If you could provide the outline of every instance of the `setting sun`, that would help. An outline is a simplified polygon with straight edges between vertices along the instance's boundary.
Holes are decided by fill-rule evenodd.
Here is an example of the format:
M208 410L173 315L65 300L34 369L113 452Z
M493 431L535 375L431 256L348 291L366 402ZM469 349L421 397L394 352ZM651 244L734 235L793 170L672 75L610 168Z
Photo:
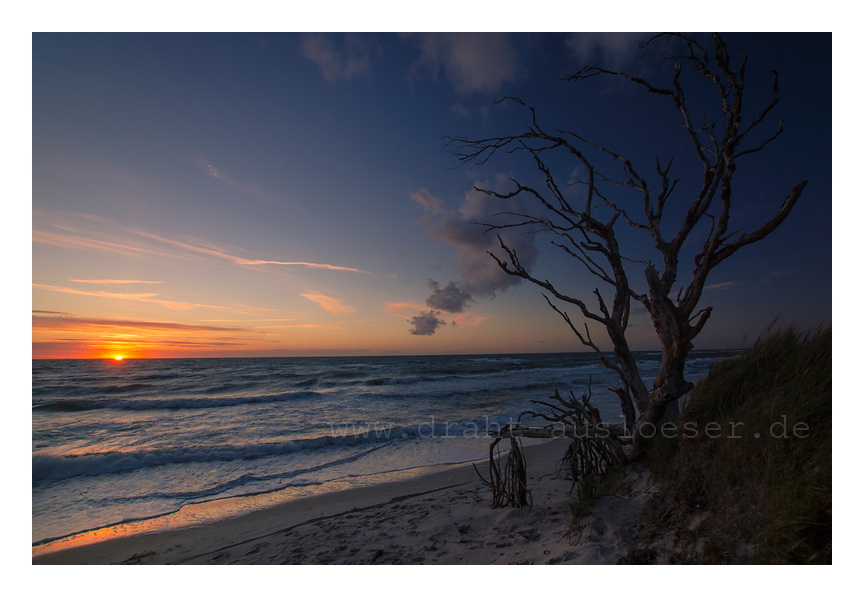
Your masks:
M118 355L113 357L115 361L121 361L125 358L121 355Z

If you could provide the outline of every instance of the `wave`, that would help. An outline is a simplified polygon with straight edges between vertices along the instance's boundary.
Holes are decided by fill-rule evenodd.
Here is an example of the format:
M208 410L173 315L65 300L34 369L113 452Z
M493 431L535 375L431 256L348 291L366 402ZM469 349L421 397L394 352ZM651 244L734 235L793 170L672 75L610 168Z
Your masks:
M113 392L105 392L105 386L78 390L53 386L34 393L33 412L43 414L96 411L198 410L338 397L342 400L351 400L359 408L370 400L416 399L421 400L436 400L486 395L490 392L505 392L509 395L521 391L547 390L551 392L585 385L589 375L595 375L595 382L602 385L603 375L608 373L596 363L579 363L566 367L555 361L547 366L533 366L520 369L502 368L468 368L460 373L441 374L450 368L436 366L438 374L418 372L403 372L388 376L371 376L368 370L362 379L335 380L329 375L299 375L280 384L255 383L242 379L212 383L204 387L161 386L152 391L146 384L134 383L113 387ZM124 390L138 392L128 396L122 396Z
M92 476L122 473L165 465L253 460L303 451L367 445L382 445L397 441L449 437L465 437L468 433L485 434L485 426L482 421L436 422L434 416L430 421L411 425L393 425L385 423L351 423L340 425L331 425L330 434L279 442L232 445L228 444L182 448L95 452L75 454L34 454L32 458L32 477L34 486L49 482L82 476Z
M32 396L48 396L52 395L69 396L90 396L98 394L120 394L145 390L155 387L151 384L141 383L130 383L111 385L101 385L95 386L86 384L78 385L72 383L61 385L47 385L33 389Z
M116 496L109 498L112 502L134 502L152 498L165 499L199 500L203 498L211 498L227 492L233 489L258 483L280 480L286 480L341 465L353 463L384 447L384 443L364 450L355 452L347 456L328 461L318 465L292 469L284 472L262 475L244 474L229 480L193 491L159 492L148 493L144 495L138 495ZM244 497L274 491L270 488L262 491L245 492L240 496ZM303 486L310 485L308 481L302 484Z
M455 382L480 382L502 378L530 379L536 375L559 376L583 375L587 372L592 372L602 373L606 371L597 364L586 364L577 366L535 367L516 370L499 368L474 370L442 370L436 374L416 375L409 375L398 377L385 377L357 380L353 385L369 386L410 385L426 383ZM325 382L320 385L348 385L346 384L330 384Z
M302 391L275 394L240 396L221 398L205 398L197 397L175 398L131 399L110 400L90 399L56 400L34 405L33 411L53 411L62 412L85 411L107 409L113 410L198 409L218 408L249 404L256 404L300 400L315 398L321 395L313 391Z
M260 444L202 446L190 448L156 449L127 452L115 451L67 455L45 454L34 454L32 460L32 474L34 486L47 482L82 476L92 476L122 473L165 465L243 460L254 460L298 451L338 445L349 445L368 441L364 438L324 436L310 439Z
M478 357L469 359L469 362L480 363L510 364L522 364L528 362L526 359L513 357Z

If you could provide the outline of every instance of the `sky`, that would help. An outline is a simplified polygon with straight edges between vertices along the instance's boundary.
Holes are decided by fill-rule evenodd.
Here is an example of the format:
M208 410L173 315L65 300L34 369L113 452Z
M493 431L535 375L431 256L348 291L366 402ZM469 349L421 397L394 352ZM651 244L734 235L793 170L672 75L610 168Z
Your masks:
M482 165L462 165L446 147L447 136L484 137L522 132L531 120L525 108L500 98L514 96L535 107L544 126L569 130L629 156L651 176L655 159L675 158L674 174L682 179L675 205L686 205L689 185L700 182L674 110L619 80L562 81L587 64L625 70L662 84L669 80L666 41L638 49L651 34L509 33L40 33L32 36L32 358L283 356L551 352L585 349L534 286L503 274L488 254L498 243L478 222L492 221L500 211L536 209L519 202L498 201L473 189L475 185L506 190L511 176L533 182L539 175L523 155L500 155ZM779 71L781 101L761 132L768 137L782 118L784 133L762 152L741 160L734 189L733 229L753 230L774 213L796 181L807 179L807 187L789 218L774 234L723 263L709 278L702 304L715 308L696 348L738 348L750 343L774 320L807 328L832 322L832 35L738 33L725 36L732 55L748 54L749 112L756 114L770 95L771 69ZM505 232L534 271L588 300L597 282L545 236ZM629 332L634 349L658 347L647 313L635 311ZM621 241L636 259L657 258L624 226ZM554 164L565 180L577 176L577 165L562 159ZM708 97L694 86L695 106Z

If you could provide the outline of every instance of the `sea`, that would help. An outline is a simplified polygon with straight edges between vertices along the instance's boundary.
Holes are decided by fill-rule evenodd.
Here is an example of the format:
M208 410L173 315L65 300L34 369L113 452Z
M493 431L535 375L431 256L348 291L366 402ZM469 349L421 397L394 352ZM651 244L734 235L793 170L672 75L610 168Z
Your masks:
M592 353L546 354L358 357L77 360L32 360L32 539L35 554L112 537L170 529L232 517L307 496L417 476L440 467L482 459L488 454L488 433L516 420L520 413L557 391L581 396L590 391L592 402L607 422L622 422L617 398L605 388L615 381ZM688 364L688 376L693 382L705 375L713 363L729 355L728 351L696 351ZM653 379L659 364L659 352L637 353L646 382Z

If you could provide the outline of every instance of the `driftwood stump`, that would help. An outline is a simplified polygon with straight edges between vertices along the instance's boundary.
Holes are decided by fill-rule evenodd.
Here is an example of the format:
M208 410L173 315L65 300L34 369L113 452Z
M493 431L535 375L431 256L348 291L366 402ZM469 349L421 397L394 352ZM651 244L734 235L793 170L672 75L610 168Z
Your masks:
M515 507L519 508L531 505L531 494L527 487L527 469L520 439L516 436L509 436L510 442L510 449L502 472L501 464L502 456L499 449L495 451L504 436L495 437L489 448L489 480L485 479L475 465L475 470L483 483L492 490L492 508L509 507ZM502 433L509 429L509 425L505 425L501 430Z
M620 442L625 431L617 426L602 423L597 409L590 405L590 380L588 392L578 399L571 392L569 398L562 398L558 391L549 399L555 402L535 401L531 402L546 407L549 411L543 413L529 410L521 413L514 426L506 425L490 435L494 438L489 449L489 479L484 478L475 465L475 470L483 483L492 490L492 507L523 507L531 503L531 494L527 487L527 468L520 441L521 437L548 438L570 438L571 442L558 467L558 471L572 480L571 493L580 480L603 477L613 464L624 464L627 460ZM521 427L521 421L524 415L545 420L549 423L542 427ZM502 470L500 446L501 439L510 438L511 447Z

